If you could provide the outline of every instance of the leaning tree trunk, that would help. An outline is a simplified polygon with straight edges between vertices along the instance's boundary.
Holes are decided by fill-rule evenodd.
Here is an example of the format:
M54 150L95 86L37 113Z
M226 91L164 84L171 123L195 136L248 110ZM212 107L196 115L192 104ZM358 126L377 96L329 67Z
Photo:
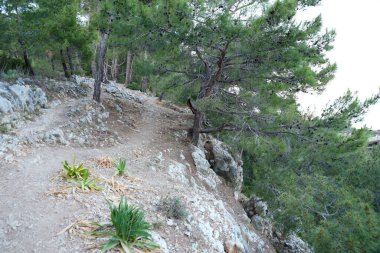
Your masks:
M203 113L200 111L196 110L194 118L192 133L192 142L196 147L198 144L200 132L202 128L203 125L204 113Z
M133 66L132 68L133 62L133 55L131 51L132 50L128 50L127 56L126 71L125 84L128 85L132 82L132 76Z
M68 59L68 61L70 69L70 74L73 75L74 73L74 66L72 58L72 55L70 50L69 47L66 47L66 51Z
M210 75L210 66L208 62L204 60L199 51L196 52L198 56L203 62L205 66L205 73L204 80L202 83L201 88L198 94L197 100L200 100L204 98L210 97L212 93L215 86L221 77L224 69L225 59L226 53L229 46L229 42L227 42L224 48L220 53L219 60L218 58L217 64L218 68L214 74ZM189 99L188 104L190 108L194 114L194 119L192 133L192 141L195 146L197 146L199 140L199 136L202 129L203 124L205 120L205 114L191 105L191 101Z
M68 70L67 65L65 60L64 55L63 49L60 49L60 53L62 66L64 71L64 74L66 78L70 78L71 76Z
M194 115L193 126L191 134L192 140L193 145L197 146L199 141L200 131L202 130L203 124L205 117L204 113L193 106L190 99L189 99L187 103ZM209 74L207 72L206 77L208 78L205 78L206 80L202 83L201 88L198 94L197 100L200 100L211 95L211 91L213 84L213 83L208 81L208 79Z
M101 32L100 35L101 39L98 46L97 50L96 59L96 69L94 87L93 99L98 102L100 103L101 85L104 75L104 71L105 59L107 47L106 48L107 40L109 35L109 31L105 31L107 32Z
M35 74L33 69L29 58L28 57L27 51L25 49L23 52L23 56L25 64L25 74L27 74L31 76L34 76Z

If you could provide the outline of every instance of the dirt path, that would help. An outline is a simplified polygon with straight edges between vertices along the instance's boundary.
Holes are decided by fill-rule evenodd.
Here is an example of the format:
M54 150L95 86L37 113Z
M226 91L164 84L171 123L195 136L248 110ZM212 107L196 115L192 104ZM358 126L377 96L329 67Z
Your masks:
M154 98L139 93L143 102L136 110L128 105L123 108L132 110L118 115L111 115L108 120L109 132L118 133L121 143L107 147L96 146L92 147L81 147L76 144L31 146L27 151L25 156L17 157L14 163L7 163L0 161L0 252L99 252L99 246L105 242L100 239L94 240L79 235L74 231L59 232L77 220L107 221L109 214L106 198L117 201L122 196L126 196L131 204L138 206L144 210L149 222L157 225L154 230L168 243L167 252L221 252L209 249L209 242L216 243L213 234L218 238L221 230L218 214L227 212L234 213L235 219L244 220L244 212L234 200L233 190L222 183L217 188L208 190L192 163L191 152L186 136L187 130L191 124L191 115L175 111L164 106ZM84 193L70 189L64 193L52 195L47 193L60 192L62 185L67 186L67 182L59 174L62 169L62 161L72 161L75 156L77 162L83 162L99 180L99 184L104 189L100 192ZM25 136L36 131L48 131L58 126L64 126L67 119L67 112L79 104L82 100L68 100L48 110L36 120L13 131L19 136ZM190 218L180 222L171 221L156 208L164 196L183 196L189 206L190 217L196 217L193 222ZM96 162L104 158L111 158L115 161L121 158L127 161L127 177L115 177L114 168L101 166ZM133 118L136 128L124 127L123 123ZM240 234L234 224L229 230L234 234ZM119 115L129 116L121 121ZM222 222L230 222L232 217L227 214L228 220ZM203 208L207 203L210 213ZM258 236L259 245L265 245ZM104 97L116 101L113 97ZM273 252L265 250L261 252Z
M133 152L137 150L144 150L144 155L154 155L156 151L154 147L162 138L163 130L160 126L162 108L158 108L153 98L148 98L144 104L144 111L137 130L131 131L127 142L110 148L102 148L102 150L95 148L51 147L31 148L25 157L19 157L16 162L12 164L0 163L1 172L0 177L1 192L0 217L0 252L67 252L65 238L55 236L78 212L83 206L76 201L58 201L54 197L46 195L52 186L51 180L61 169L61 162L65 160L71 161L74 155L78 161L82 161L101 156L123 156L129 161L135 160L133 168L138 171L139 160ZM48 110L35 121L14 131L19 136L24 136L35 131L46 131L62 123L65 119L68 108L79 101L70 100Z

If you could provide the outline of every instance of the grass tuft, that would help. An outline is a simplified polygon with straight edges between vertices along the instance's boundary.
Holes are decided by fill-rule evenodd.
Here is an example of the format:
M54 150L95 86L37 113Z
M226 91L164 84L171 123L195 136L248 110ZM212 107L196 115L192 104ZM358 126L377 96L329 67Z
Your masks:
M101 252L105 252L119 246L126 252L135 252L133 250L150 252L160 247L153 243L150 232L152 226L146 221L144 212L138 208L129 206L125 198L122 198L118 206L114 206L109 203L111 214L111 221L113 226L112 230L108 229L104 231L103 235L111 235L111 237L103 247ZM96 232L96 235L102 235L101 232Z
M119 176L120 174L120 176L125 174L126 166L126 160L124 159L125 160L120 159L115 165L116 171Z

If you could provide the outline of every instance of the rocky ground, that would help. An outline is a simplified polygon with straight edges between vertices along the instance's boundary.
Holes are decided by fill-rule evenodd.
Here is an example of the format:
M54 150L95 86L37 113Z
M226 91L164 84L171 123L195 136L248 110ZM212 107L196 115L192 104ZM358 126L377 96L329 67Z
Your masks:
M169 106L143 93L129 90L118 84L108 84L103 87L102 104L93 103L90 95L92 79L76 77L74 81L61 81L47 80L38 83L41 88L20 80L15 84L0 83L0 113L0 190L0 252L98 252L106 239L90 237L86 232L91 229L90 222L109 222L109 211L107 200L116 203L125 195L129 203L143 209L149 222L153 225L153 238L161 247L159 252L276 252L267 238L255 229L238 200L241 185L240 164L220 146L221 151L216 153L224 156L217 163L218 170L229 176L221 179L211 168L202 145L195 147L189 144L187 129L191 126L192 114L185 109ZM77 164L82 163L87 167L102 189L98 191L84 191L75 187L62 177L62 163L66 159L70 164L75 160ZM181 219L170 217L164 203L171 199L179 199L183 204L183 214ZM120 176L115 174L114 162L120 159L126 159L128 175ZM227 169L234 164L235 170Z

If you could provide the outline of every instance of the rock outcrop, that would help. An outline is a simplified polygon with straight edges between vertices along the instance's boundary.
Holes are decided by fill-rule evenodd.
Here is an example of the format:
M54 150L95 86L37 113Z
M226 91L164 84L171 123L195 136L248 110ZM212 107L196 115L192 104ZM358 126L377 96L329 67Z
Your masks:
M203 172L207 172L211 168L215 173L223 178L232 185L238 195L241 190L243 182L243 174L242 161L233 157L229 148L229 147L222 142L212 137L208 136L204 137L204 136L200 139L198 149L193 151L193 158L196 165L199 170Z
M278 252L283 253L312 253L313 251L309 245L299 237L295 234L291 234L287 236L282 236L281 232L276 230L273 224L273 217L270 211L269 211L267 203L261 199L254 196L244 203L244 209L251 220L251 222L255 229L268 238L276 248Z
M190 180L190 184L194 197L188 200L188 205L193 211L188 225L197 229L194 229L210 248L210 252L232 252L236 253L245 252L268 252L270 247L254 230L250 229L249 219L246 215L242 220L237 220L235 215L231 209L227 208L223 202L218 200L217 196L210 193L206 190L194 180ZM211 169L210 163L207 160L204 151L198 147L192 146L192 155L197 171L198 178L206 184L210 188L216 190L221 181L215 171ZM221 148L220 143L217 143L218 160L221 167L227 168L234 162L231 155L227 154L226 150ZM228 157L222 156L222 154Z
M46 108L48 103L46 95L44 91L40 88L35 86L27 85L20 79L15 83L17 84L12 84L4 82L0 82L0 114L18 112L32 112L40 108Z

